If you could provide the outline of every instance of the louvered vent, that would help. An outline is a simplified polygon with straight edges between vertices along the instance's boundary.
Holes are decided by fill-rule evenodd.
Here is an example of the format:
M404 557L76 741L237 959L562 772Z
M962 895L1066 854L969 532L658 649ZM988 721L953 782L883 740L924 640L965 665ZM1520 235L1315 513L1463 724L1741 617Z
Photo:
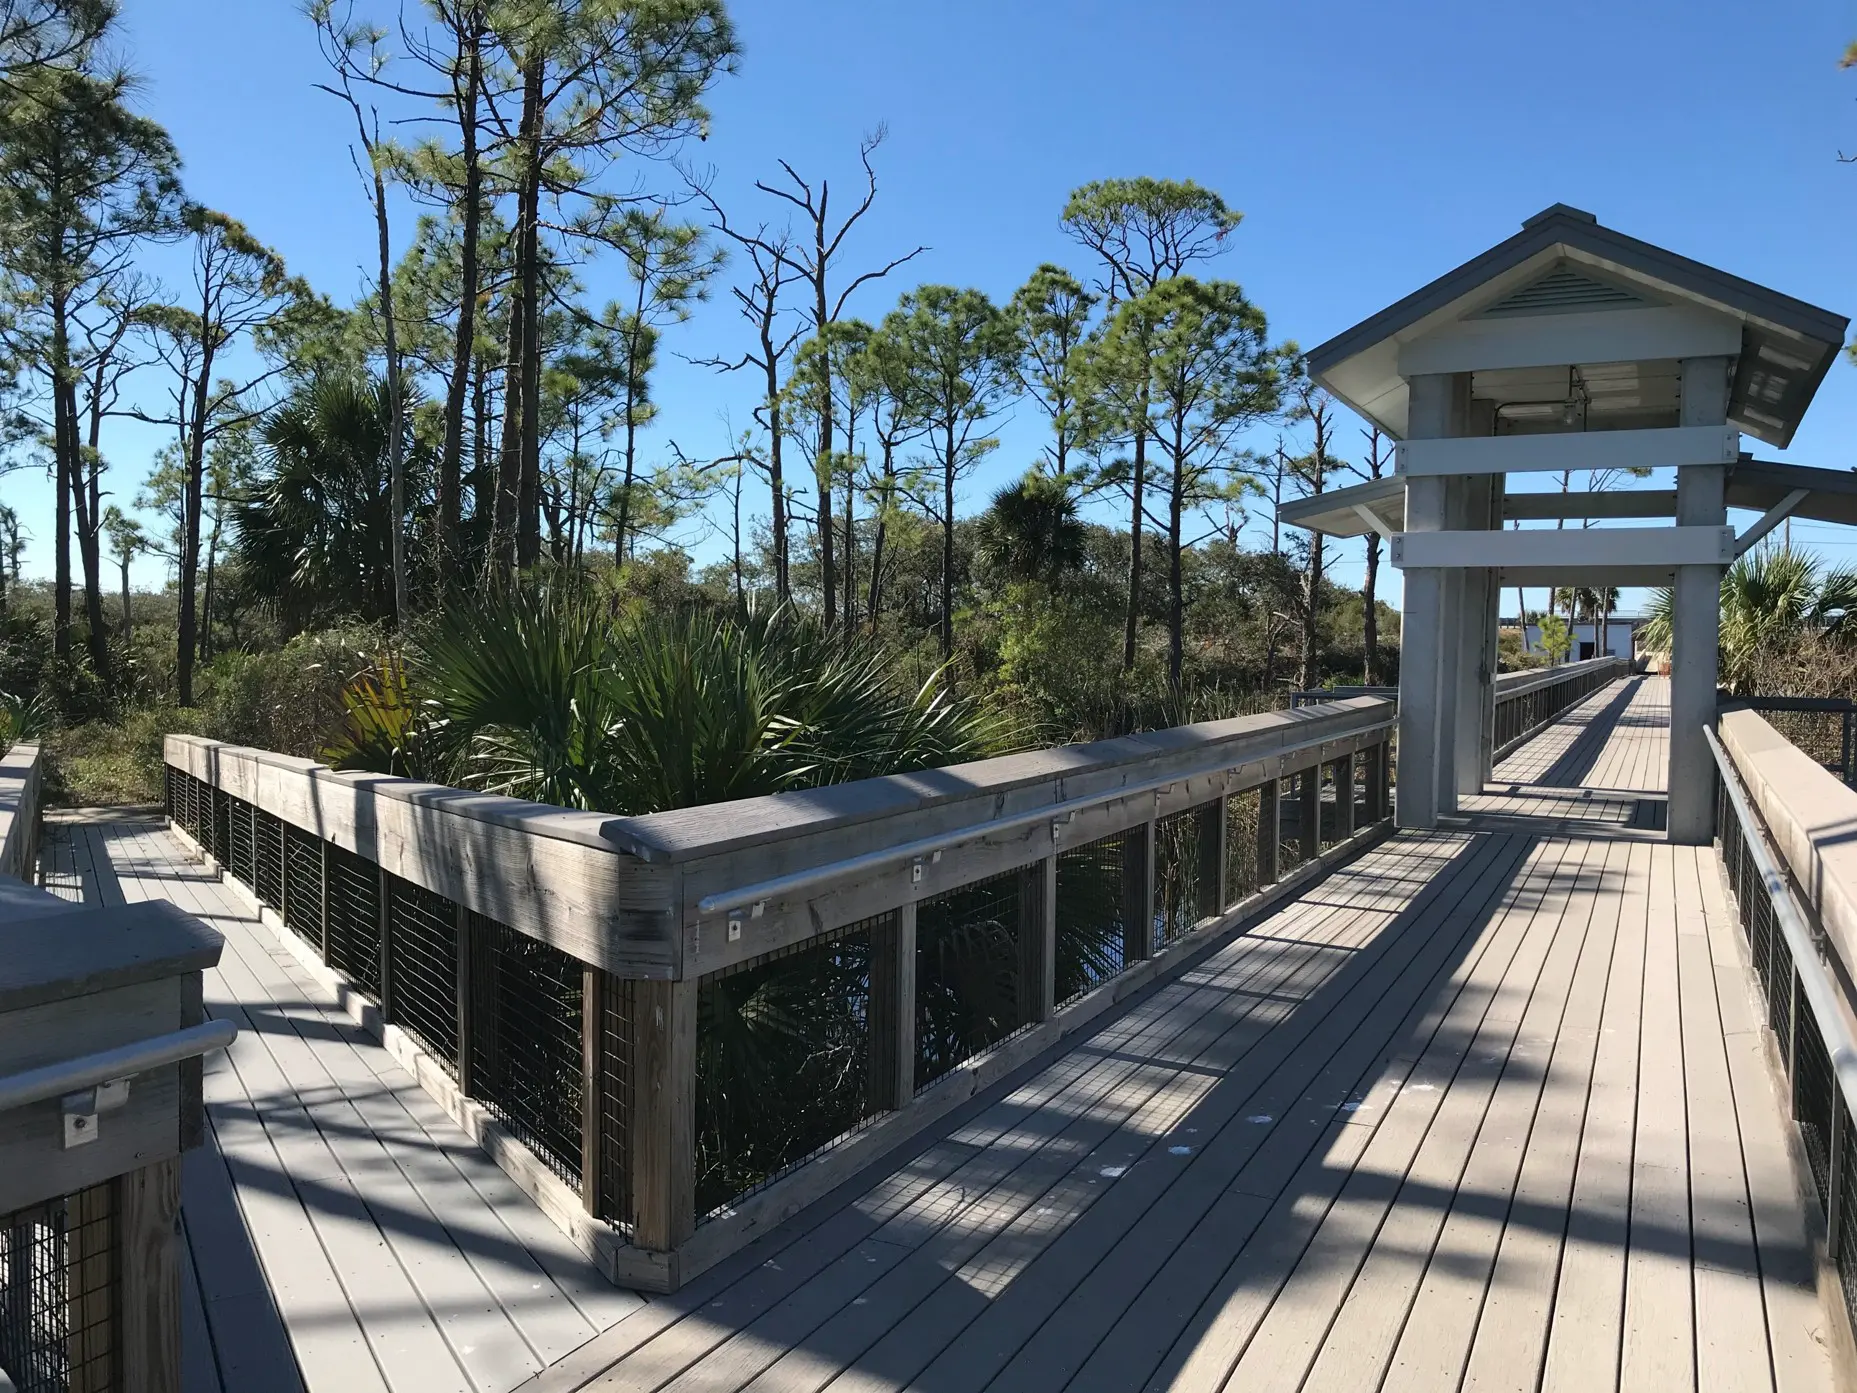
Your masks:
M1650 303L1638 295L1593 279L1562 265L1479 313L1482 318L1547 314L1642 306Z

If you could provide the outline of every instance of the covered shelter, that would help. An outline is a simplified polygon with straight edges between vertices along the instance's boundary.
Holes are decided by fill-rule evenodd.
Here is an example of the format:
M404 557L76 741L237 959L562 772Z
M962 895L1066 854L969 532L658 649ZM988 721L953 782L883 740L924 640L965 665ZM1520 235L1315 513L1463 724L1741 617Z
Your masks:
M1712 776L1703 731L1715 722L1720 581L1730 562L1790 515L1857 524L1857 474L1761 461L1743 448L1743 437L1785 449L1845 338L1849 319L1604 227L1591 214L1559 203L1527 220L1517 234L1311 351L1310 376L1396 441L1394 475L1282 505L1280 520L1339 538L1379 532L1404 576L1398 823L1430 828L1491 775L1499 589L1515 586L1674 586L1668 829L1672 841L1701 844L1712 834ZM1593 490L1596 472L1675 468L1675 489ZM1572 470L1576 486L1565 493L1510 488L1510 475L1557 475ZM1624 522L1622 526L1512 529L1515 521ZM1727 523L1728 506L1757 509L1761 517L1739 533Z

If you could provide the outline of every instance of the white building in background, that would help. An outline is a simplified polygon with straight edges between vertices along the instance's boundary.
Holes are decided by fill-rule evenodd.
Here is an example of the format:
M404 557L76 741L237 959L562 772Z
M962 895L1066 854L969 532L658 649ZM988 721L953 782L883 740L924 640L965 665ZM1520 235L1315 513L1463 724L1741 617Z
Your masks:
M1582 621L1570 625L1572 640L1567 661L1579 661L1609 655L1631 660L1639 655L1637 632L1649 621L1641 616L1614 615L1609 622ZM1524 646L1526 653L1544 653L1539 624L1532 619L1524 631ZM1501 627L1512 629L1517 626L1517 620L1511 617L1500 620Z

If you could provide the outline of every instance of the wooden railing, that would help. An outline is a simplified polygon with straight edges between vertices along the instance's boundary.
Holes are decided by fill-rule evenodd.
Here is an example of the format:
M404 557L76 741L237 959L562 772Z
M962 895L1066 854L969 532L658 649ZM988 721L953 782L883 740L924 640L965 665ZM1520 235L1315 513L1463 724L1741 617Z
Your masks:
M1857 1133L1857 1012L1853 1012L1852 965L1857 959L1857 793L1790 742L1751 709L1726 710L1708 740L1717 768L1717 842L1771 1037L1772 1053L1818 1205L1809 1225L1820 1258L1822 1298L1857 1323Z
M1628 673L1630 664L1618 657L1603 657L1544 669L1503 674L1496 679L1493 761L1500 761L1587 696Z
M581 813L382 776L334 772L310 762L179 735L167 739L169 817L221 868L248 887L303 957L336 975L353 1008L616 1282L670 1290L1048 1046L1387 831L1392 703L1360 699L640 818Z
M38 744L20 744L12 747L0 760L0 876L29 883L36 878L41 813L42 757Z
M213 931L168 903L80 907L23 882L37 809L38 751L16 746L0 764L0 820L5 820L6 876L0 879L0 1388L180 1393L181 1258L177 1233L180 1153L199 1142L203 1127L201 1057L230 1043L233 1025L204 1018L201 973L219 960L220 940Z

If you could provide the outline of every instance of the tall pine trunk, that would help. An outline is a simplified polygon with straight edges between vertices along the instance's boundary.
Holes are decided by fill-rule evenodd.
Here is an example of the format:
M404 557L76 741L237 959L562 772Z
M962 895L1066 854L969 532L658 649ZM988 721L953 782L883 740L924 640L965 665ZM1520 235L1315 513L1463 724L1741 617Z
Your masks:
M72 584L70 541L72 529L73 491L75 471L75 423L67 414L65 391L69 369L69 346L66 304L61 296L53 304L52 389L54 424L55 524L54 566L54 656L68 658L71 648Z
M1143 511L1146 482L1146 426L1137 430L1134 443L1133 473L1131 483L1130 550L1122 668L1125 673L1132 671L1135 663L1143 573Z
M520 309L523 320L522 388L524 407L520 424L520 470L518 492L517 564L521 567L533 566L540 557L540 452L539 411L542 346L540 340L540 261L539 234L541 185L544 59L539 54L530 58L525 75L523 122L527 130L521 197L519 266L522 285Z
M205 442L210 384L214 355L207 318L211 307L202 305L202 360L192 387L191 420L185 443L186 475L184 490L176 653L177 657L177 702L183 708L194 705L193 684L199 627L196 605L201 536Z
M944 660L951 659L953 650L952 635L954 560L954 493L957 456L953 413L944 422L945 431L942 524L943 532L941 606L942 653Z
M441 593L452 584L459 551L462 516L462 467L466 401L474 358L479 281L478 252L481 222L482 174L477 144L477 104L481 81L481 14L473 11L471 34L460 34L460 50L467 48L465 94L459 105L459 115L464 181L462 199L460 298L450 377L447 387L443 434L437 482L437 574Z
M880 500L875 523L866 606L872 635L877 634L882 602L882 579L889 510L892 504L895 474L893 444L887 440L883 444L882 482Z

